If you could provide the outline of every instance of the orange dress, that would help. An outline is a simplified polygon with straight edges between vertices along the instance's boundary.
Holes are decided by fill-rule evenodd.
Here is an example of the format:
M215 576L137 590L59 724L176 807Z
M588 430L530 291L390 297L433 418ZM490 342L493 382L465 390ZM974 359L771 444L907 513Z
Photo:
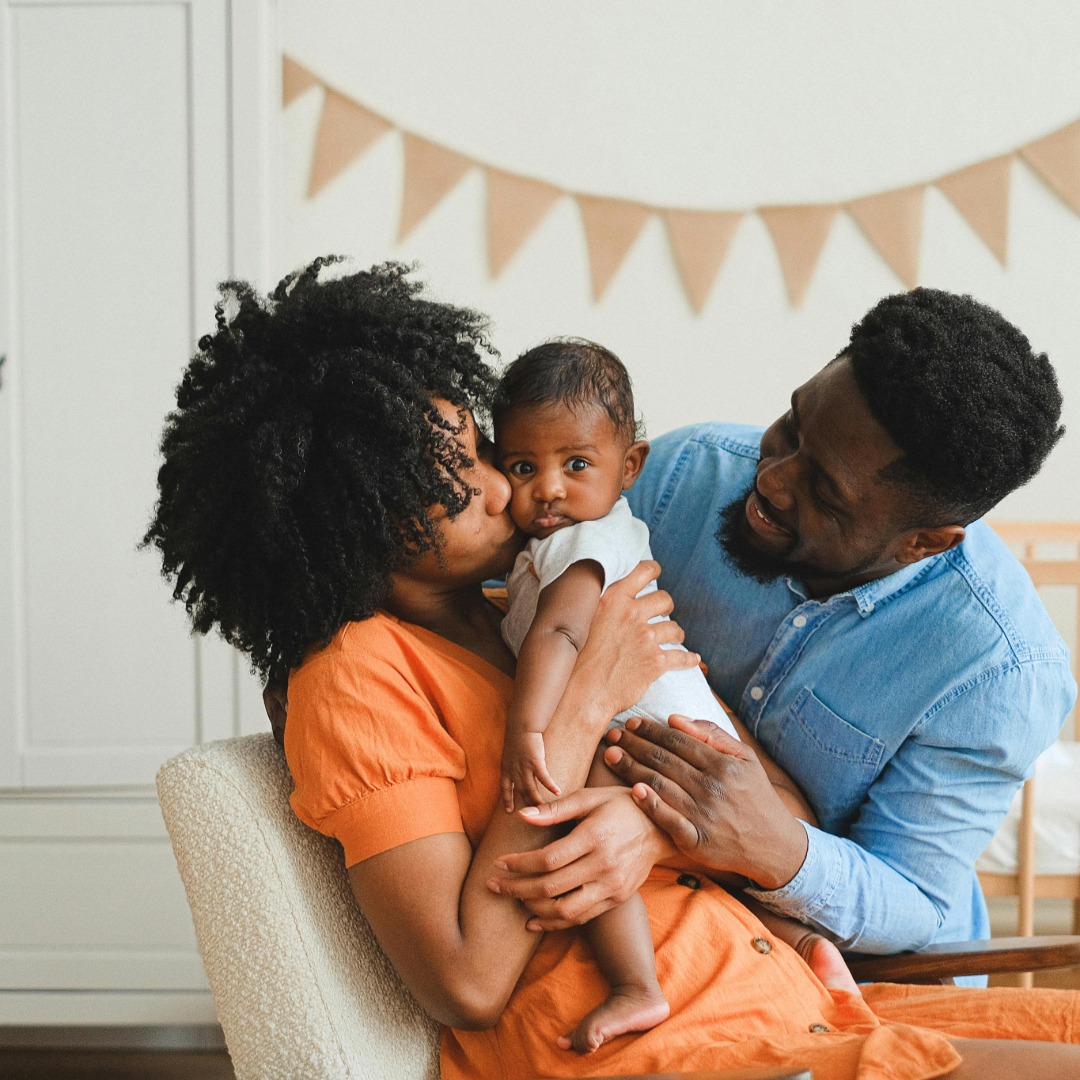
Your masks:
M441 1075L448 1080L609 1075L764 1066L811 1068L816 1080L921 1080L949 1072L961 1059L944 1035L1080 1041L1080 994L1066 991L979 990L878 985L867 987L864 999L825 989L794 951L774 938L744 907L708 879L657 866L642 887L655 941L657 974L671 1005L671 1018L649 1032L621 1037L583 1058L555 1043L609 992L579 930L548 933L529 962L499 1023L486 1032L443 1030ZM475 848L499 803L499 770L506 712L514 683L479 657L430 632L382 613L342 628L326 649L313 653L290 677L286 753L295 783L291 806L303 822L341 842L347 865L424 836L463 830Z

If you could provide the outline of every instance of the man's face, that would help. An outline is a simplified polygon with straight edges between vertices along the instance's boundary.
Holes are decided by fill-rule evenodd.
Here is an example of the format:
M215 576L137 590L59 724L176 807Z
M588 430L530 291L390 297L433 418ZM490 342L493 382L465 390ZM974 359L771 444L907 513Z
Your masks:
M903 557L904 542L912 533L902 525L909 507L903 487L881 478L880 470L902 455L899 448L871 414L845 357L832 362L792 394L790 409L763 434L755 485L723 511L718 538L740 570L764 582L788 574L804 580L814 595L830 595L891 573L911 559Z

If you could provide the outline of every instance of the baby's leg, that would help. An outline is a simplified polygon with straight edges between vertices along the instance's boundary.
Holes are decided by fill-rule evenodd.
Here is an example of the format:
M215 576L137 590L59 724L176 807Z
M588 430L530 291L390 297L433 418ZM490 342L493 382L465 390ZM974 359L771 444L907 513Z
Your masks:
M656 977L654 948L648 916L643 899L636 892L629 900L590 921L585 930L598 965L611 987L611 994L607 1000L589 1013L572 1033L558 1040L560 1047L584 1054L593 1052L605 1042L624 1033L651 1029L668 1017L670 1008Z
M606 1041L626 1032L648 1030L667 1018L670 1008L656 977L654 948L647 911L640 895L635 893L629 900L590 921L584 928L599 968L611 987L611 997L589 1013L572 1033L559 1039L559 1046L583 1054L593 1052ZM586 786L611 786L621 784L619 778L602 762L603 744L599 749Z
M842 990L861 996L861 992L838 949L824 937L805 925L792 919L779 916L745 895L737 894L740 901L749 908L774 936L794 948L825 987L832 990Z

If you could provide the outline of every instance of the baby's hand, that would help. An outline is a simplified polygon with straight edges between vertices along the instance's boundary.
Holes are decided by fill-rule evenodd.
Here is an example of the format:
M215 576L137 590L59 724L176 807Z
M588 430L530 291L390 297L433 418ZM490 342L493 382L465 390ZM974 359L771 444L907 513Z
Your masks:
M514 812L514 791L528 805L536 805L543 801L543 788L558 797L562 792L547 772L542 732L524 732L512 735L508 730L503 753L501 775L501 790L507 812Z

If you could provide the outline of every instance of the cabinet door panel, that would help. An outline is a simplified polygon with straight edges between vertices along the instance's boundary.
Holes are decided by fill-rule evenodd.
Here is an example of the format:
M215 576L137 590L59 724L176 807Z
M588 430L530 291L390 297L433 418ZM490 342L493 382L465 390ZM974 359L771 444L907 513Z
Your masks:
M8 4L4 45L11 72L10 128L4 141L14 232L5 291L9 318L0 467L9 475L12 532L0 543L12 603L1 615L0 647L11 642L12 690L0 706L0 741L20 762L5 769L0 784L138 784L151 782L159 762L202 736L200 699L196 653L182 608L171 603L154 554L137 550L154 504L157 445L181 370L197 334L212 326L213 284L228 275L229 239L226 0L180 2Z

